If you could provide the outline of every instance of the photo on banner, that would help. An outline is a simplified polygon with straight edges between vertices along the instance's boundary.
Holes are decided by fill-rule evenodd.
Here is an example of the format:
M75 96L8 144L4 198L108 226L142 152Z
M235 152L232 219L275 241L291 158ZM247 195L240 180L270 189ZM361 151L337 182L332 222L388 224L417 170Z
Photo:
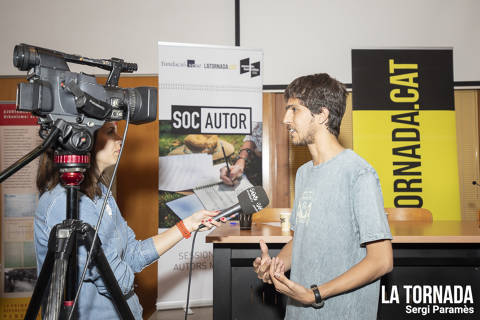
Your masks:
M359 49L352 52L353 149L368 161L376 170L379 176L386 208L411 207L428 209L432 214L434 220L461 220L459 185L453 79L453 49Z
M262 184L262 75L263 51L235 47L185 44L158 42L159 60L159 146L159 233L199 210L221 210L238 203L237 195L249 187ZM157 308L183 307L186 299L186 286L188 278L188 261L192 239L182 241L186 246L177 246L159 259L159 295L157 301ZM191 299L192 306L212 304L212 245L204 242L205 234L200 234L197 240L194 260ZM220 176L226 172L235 176L233 187L223 183Z
M35 210L38 202L38 194L35 182L38 163L38 158L4 181L0 186L1 232L1 248L0 309L1 319L23 319L32 293L36 283L37 277L35 254L33 240L33 223ZM17 111L15 103L0 103L0 171L5 169L43 142L38 134L37 118L26 112Z

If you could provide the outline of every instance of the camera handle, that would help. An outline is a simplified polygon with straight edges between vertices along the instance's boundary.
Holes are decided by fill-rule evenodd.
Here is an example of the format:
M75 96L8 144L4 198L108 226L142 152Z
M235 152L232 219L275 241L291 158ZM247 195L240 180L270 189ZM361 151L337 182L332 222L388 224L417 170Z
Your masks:
M115 58L112 57L109 61L110 61L111 65L111 69L106 82L106 85L112 87L117 87L121 72L132 72L137 71L137 65L133 63L126 63L123 59Z
M96 67L109 71L111 71L107 79L106 85L112 87L117 87L121 71L131 73L137 71L138 67L136 63L130 63L126 62L122 59L117 58L105 59L94 59L77 55L69 54L58 51L22 43L14 48L14 66L23 71L27 71L31 68L39 64L43 56L55 57L68 62Z

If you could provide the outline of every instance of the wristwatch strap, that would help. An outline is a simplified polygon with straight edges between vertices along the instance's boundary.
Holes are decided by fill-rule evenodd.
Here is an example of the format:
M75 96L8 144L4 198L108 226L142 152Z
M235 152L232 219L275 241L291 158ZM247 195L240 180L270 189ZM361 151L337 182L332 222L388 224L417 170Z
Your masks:
M324 305L324 301L321 296L319 291L317 285L313 284L312 286L311 284L311 290L312 288L315 298L315 303L312 303L312 307L318 309L322 308Z

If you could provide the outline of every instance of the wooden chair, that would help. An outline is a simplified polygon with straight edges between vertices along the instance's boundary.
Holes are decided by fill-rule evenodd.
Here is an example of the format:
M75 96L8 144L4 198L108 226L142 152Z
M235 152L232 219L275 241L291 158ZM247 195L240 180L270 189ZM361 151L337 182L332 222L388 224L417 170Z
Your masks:
M420 208L385 208L385 211L387 214L388 221L413 221L432 222L433 220L432 213L428 209Z

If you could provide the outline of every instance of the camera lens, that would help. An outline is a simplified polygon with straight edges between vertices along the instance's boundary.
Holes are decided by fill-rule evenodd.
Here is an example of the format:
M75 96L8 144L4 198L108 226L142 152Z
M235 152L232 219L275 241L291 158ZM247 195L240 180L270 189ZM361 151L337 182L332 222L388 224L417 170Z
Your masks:
M13 65L17 68L22 71L27 71L40 63L38 54L36 48L34 47L23 44L15 46L14 50L13 59Z

